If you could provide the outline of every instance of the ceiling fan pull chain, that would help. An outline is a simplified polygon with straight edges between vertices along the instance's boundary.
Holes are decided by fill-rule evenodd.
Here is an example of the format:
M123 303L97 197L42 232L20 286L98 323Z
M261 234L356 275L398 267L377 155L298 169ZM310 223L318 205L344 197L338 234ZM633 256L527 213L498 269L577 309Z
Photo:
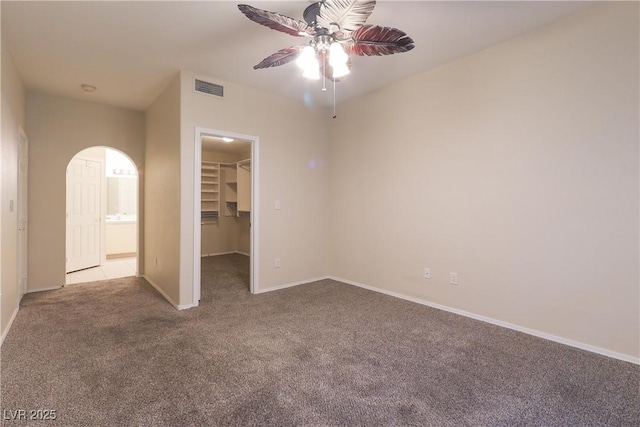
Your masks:
M322 62L323 71L322 76L323 74L322 80L323 84L322 89L323 93L327 91L326 84L326 61L324 57Z
M336 115L336 81L334 78L333 83L333 118L334 120L337 116Z

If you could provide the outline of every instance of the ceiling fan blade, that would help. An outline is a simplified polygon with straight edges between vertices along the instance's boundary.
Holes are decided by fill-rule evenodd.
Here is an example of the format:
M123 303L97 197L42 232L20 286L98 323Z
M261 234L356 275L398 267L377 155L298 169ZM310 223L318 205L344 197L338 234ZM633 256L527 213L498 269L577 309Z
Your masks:
M389 27L384 27L372 25L365 25L352 32L351 37L351 43L348 43L344 46L347 53L363 56L368 56L387 55L409 51L415 47L414 41L405 33L401 30Z
M355 30L363 25L374 9L376 2L375 0L328 0L321 2L319 14L317 18L317 22L320 26L328 29L332 32L337 30L330 27L337 27L341 30Z
M281 14L260 9L245 4L241 4L237 6L241 12L251 20L255 22L275 30L294 36L312 35L316 33L306 22L300 21Z
M253 67L254 69L258 69L274 67L278 66L283 65L294 60L305 46L293 46L288 48L282 49L279 51L262 60L261 62Z

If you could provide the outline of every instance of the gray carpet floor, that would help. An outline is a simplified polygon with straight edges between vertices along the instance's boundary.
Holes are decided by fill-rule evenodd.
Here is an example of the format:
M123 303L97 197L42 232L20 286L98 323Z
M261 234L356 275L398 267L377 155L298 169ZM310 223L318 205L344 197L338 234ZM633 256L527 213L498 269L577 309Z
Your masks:
M72 286L60 290L28 294L1 351L2 425L93 426L378 426L640 426L640 367L330 280L326 280L259 295L251 295L248 290L248 258L238 255L203 258L201 307L183 311L174 310L144 279L128 278ZM9 421L11 410L56 410L56 420L39 422Z

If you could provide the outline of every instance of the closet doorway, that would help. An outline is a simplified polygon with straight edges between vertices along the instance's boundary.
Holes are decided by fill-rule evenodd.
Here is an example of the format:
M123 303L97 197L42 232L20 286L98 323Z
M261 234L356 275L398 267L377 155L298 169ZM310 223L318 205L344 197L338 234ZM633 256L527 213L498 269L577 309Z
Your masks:
M255 214L255 164L256 138L239 135L232 135L211 130L204 130L199 133L196 145L197 169L200 173L196 177L196 214L194 232L195 253L201 255L195 260L194 271L194 293L198 300L211 300L237 292L255 292L256 288L253 279L253 265L255 260L253 219Z

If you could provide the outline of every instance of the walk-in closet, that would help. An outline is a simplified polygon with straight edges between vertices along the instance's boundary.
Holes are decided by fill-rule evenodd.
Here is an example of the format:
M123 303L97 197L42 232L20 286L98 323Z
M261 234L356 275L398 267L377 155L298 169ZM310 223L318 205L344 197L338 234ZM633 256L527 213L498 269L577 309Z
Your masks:
M202 269L209 268L216 270L216 264L227 264L233 259L233 264L244 266L234 273L240 275L248 290L249 286L250 226L251 198L251 143L247 141L233 140L207 136L202 138L201 175L201 245ZM208 275L215 278L216 274Z

